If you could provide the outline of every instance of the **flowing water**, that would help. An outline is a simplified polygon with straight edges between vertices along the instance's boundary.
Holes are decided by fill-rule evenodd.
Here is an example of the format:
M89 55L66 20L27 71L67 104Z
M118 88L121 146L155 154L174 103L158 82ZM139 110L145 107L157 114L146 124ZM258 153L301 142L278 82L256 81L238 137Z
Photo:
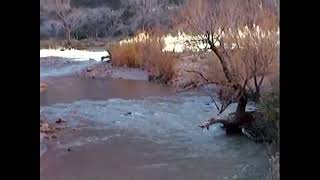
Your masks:
M55 141L48 145L42 145L40 176L42 180L152 180L160 180L169 179L176 180L217 179L261 179L267 168L267 164L263 145L255 143L242 136L226 136L218 124L214 126L208 131L200 129L197 125L209 118L215 113L214 105L210 102L210 98L200 93L193 92L178 94L168 87L139 80L109 79L98 79L82 78L71 75L78 70L96 62L82 61L84 62L71 63L57 67L40 67L40 78L49 84L48 91L40 95L40 111L43 116L47 117L49 121L54 121L58 118L67 119L67 126L71 128L78 127L78 131L67 130ZM234 104L229 111L235 108Z

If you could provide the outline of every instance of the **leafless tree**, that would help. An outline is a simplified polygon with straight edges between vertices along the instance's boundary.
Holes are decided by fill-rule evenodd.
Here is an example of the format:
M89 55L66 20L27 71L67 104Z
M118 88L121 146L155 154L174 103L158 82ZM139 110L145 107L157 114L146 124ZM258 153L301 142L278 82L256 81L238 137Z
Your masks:
M159 17L159 14L164 15L166 10L169 3L169 1L167 0L131 0L130 3L136 7L136 19L138 22L139 30L144 31L151 30L148 28L152 27L153 28L158 25L160 19L163 19L163 17Z
M223 123L227 132L241 132L241 127L253 121L252 115L246 111L249 94L254 94L257 100L260 94L260 88L266 75L270 72L272 66L275 65L278 55L277 17L270 13L268 9L264 8L261 0L252 1L250 0L229 0L221 1L197 0L190 0L182 11L178 21L180 26L186 32L195 35L205 35L202 39L194 39L194 41L208 44L208 48L214 53L217 58L216 66L221 66L220 70L214 72L210 79L200 72L193 71L192 73L197 73L205 80L205 84L218 84L221 88L217 94L221 102L220 107L216 106L220 114L232 103L237 102L237 108L232 119L218 119L212 118L199 127L208 128L211 124L218 123Z
M60 22L61 22L64 33L67 43L67 47L70 48L71 46L71 33L74 27L79 23L80 18L80 12L76 10L72 10L70 4L70 0L55 0L55 12Z

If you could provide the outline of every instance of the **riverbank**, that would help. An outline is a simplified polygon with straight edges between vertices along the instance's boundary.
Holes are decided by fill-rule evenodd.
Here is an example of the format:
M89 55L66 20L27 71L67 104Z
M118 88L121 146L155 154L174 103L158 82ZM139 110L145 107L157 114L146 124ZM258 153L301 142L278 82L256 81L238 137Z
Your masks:
M47 68L66 68L75 66L79 65L79 67L75 73L80 77L97 78L105 78L110 77L115 78L126 79L147 80L154 81L160 83L164 83L158 80L150 69L138 68L134 68L122 66L112 66L111 64L102 62L88 61L91 58L87 58L88 63L85 67L81 67L79 61L61 57L41 57L40 60L40 68L46 69ZM213 56L209 53L204 53L200 55L192 55L188 53L180 53L177 59L172 59L176 62L173 68L173 74L169 80L165 83L168 85L175 88L184 88L190 85L200 84L204 80L196 74L185 71L188 70L200 70L205 73L209 73L210 71L208 66L210 65L210 56Z

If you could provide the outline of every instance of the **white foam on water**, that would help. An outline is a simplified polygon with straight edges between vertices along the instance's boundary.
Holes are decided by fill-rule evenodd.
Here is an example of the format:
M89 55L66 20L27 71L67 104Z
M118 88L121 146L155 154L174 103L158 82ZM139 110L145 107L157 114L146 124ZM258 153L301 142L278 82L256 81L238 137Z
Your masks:
M62 50L60 49L40 49L40 58L43 57L58 57L72 59L76 61L86 61L90 60L101 61L101 57L110 55L108 51L89 51L85 50L69 49Z

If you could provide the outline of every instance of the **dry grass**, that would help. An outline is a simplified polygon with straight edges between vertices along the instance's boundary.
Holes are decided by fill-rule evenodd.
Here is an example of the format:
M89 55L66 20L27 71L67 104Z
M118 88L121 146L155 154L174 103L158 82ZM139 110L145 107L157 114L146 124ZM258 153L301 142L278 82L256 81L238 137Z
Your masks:
M113 45L110 49L112 56L112 61L115 66L125 66L129 67L146 69L150 73L149 76L151 80L158 80L161 82L166 83L173 78L175 70L175 66L178 58L176 54L162 51L163 43L155 37L152 37L144 41L138 41Z
M112 46L110 50L112 55L112 60L113 65L118 66L124 66L136 68L138 67L142 67L143 65L142 57L141 53L140 43L130 43L126 44L117 44Z

